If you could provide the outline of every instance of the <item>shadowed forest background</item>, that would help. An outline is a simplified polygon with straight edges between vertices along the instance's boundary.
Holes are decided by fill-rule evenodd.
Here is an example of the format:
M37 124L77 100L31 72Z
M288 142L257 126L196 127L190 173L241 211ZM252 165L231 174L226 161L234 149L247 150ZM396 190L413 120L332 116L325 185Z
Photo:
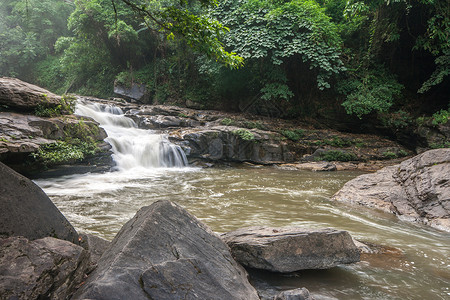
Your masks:
M72 93L102 97L112 97L114 83L128 86L134 83L146 84L150 104L173 104L198 108L243 111L276 117L320 120L326 126L345 131L374 132L397 137L399 131L404 132L424 122L447 122L449 114L449 67L450 63L449 24L449 3L445 0L395 1L293 0L147 1L107 0L5 0L0 3L0 75L18 78L41 86L59 94Z

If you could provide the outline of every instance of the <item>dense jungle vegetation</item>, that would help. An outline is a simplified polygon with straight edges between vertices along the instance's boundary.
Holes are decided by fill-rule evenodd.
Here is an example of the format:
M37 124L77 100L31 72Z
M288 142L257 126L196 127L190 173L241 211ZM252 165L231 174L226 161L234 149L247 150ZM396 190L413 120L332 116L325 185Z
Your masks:
M237 0L165 1L143 0L3 0L0 4L0 75L16 77L39 85L58 93L70 92L101 97L112 97L114 80L124 86L139 82L146 85L152 103L167 103L239 111L249 111L272 116L335 119L340 112L350 120L374 120L388 127L404 127L426 117L447 121L449 113L450 32L449 5L447 0Z

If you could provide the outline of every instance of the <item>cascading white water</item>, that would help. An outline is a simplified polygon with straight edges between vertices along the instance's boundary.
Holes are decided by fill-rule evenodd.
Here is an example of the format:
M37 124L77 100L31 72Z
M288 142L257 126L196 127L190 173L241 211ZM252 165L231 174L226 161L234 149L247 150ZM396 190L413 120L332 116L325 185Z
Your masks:
M113 152L113 158L116 163L119 170L128 170L136 168L180 167L188 166L185 154L180 147L171 143L164 135L155 133L150 130L139 129L133 120L125 116L122 110L118 107L103 104L93 103L84 103L77 103L75 114L82 116L88 116L100 123L107 133L109 137L104 140L111 144Z

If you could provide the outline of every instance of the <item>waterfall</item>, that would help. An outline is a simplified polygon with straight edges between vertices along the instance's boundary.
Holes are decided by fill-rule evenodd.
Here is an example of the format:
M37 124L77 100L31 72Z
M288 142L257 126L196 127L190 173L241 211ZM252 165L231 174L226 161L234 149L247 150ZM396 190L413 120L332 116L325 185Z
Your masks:
M125 116L122 110L118 107L103 104L93 103L78 102L76 107L75 114L90 117L99 122L101 127L107 132L108 136L105 140L112 146L113 158L116 163L119 170L129 170L135 168L141 168L178 167L183 167L188 165L186 156L183 150L178 146L171 143L165 135L153 132L155 131L139 129L133 120Z

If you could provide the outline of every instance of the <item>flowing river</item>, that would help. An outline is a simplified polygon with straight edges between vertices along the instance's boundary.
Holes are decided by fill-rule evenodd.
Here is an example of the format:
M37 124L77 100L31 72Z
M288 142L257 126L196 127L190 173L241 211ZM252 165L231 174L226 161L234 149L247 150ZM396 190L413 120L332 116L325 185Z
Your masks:
M187 167L186 158L180 148L170 143L164 135L136 128L133 121L123 116L121 111L113 107L90 104L79 104L76 113L96 118L108 133L108 142L112 145L117 166L115 171L102 174L85 174L35 180L78 231L91 233L111 240L125 222L131 219L138 209L161 199L175 201L219 233L254 225L281 226L293 225L318 228L331 227L348 231L357 239L398 249L382 255L363 256L360 263L323 270L304 271L285 275L251 272L254 283L272 290L282 290L305 287L318 299L450 299L450 234L398 220L395 216L363 208L333 202L328 199L347 181L362 173L356 172L332 172L328 173L284 170L268 167L243 166L205 169Z

